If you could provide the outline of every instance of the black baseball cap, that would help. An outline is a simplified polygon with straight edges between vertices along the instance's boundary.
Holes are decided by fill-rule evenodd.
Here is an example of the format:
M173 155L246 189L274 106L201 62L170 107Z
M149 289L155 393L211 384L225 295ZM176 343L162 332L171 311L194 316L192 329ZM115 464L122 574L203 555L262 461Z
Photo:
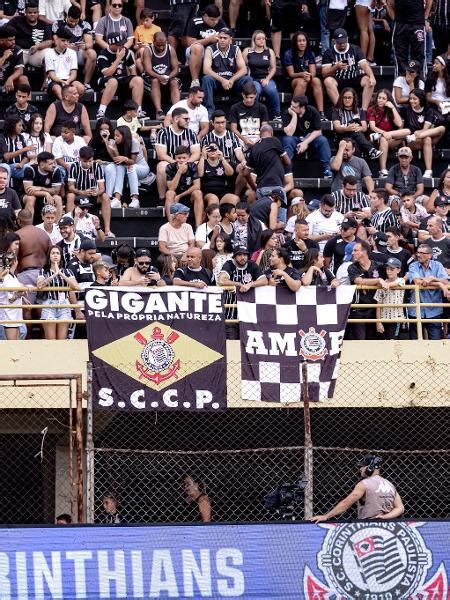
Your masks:
M56 36L61 39L66 40L71 40L73 36L73 35L69 29L65 27L59 27L55 33Z
M63 216L60 220L58 224L60 227L63 226L73 226L74 224L74 220L72 217L68 216Z
M97 249L95 241L90 239L83 239L81 242L80 246L80 250L95 250Z
M341 224L341 228L344 229L352 228L356 228L358 227L358 223L356 219L352 217L347 217L345 218L344 218Z
M387 237L385 233L383 232L379 232L379 231L374 234L373 238L376 243L381 246L387 246Z
M92 207L92 204L89 197L85 196L77 196L74 202L75 205L80 207L81 208L88 208Z
M336 42L347 41L348 39L348 35L346 30L342 28L339 28L334 31L334 39Z
M140 257L145 256L150 258L151 256L150 251L145 248L140 248L136 250L135 255L136 258Z
M420 73L422 69L420 64L419 62L415 60L410 60L406 68L406 71L414 72L416 73Z
M116 45L122 45L126 43L126 38L121 35L120 33L114 32L110 32L106 37L107 41L109 45L115 44Z
M246 247L242 246L237 246L233 251L233 257L234 257L239 254L245 254L249 256L250 256L250 252L249 251Z
M443 200L442 198L436 197L434 201L434 205L435 207L440 206L445 206L450 203L450 198L449 201Z
M217 33L222 34L220 33L228 35L231 37L233 37L233 30L230 28L226 27L222 27L219 31L219 32Z
M378 456L371 454L369 454L365 456L358 462L357 466L359 467L363 467L368 466L373 463L377 462L379 466L382 462L382 458Z

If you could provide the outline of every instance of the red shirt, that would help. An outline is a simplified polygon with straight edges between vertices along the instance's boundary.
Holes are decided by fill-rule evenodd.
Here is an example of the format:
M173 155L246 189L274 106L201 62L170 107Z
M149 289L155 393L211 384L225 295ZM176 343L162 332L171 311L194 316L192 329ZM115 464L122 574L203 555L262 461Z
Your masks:
M394 125L388 115L387 111L378 107L369 107L367 111L367 122L375 121L376 127L385 131L391 131L394 129Z

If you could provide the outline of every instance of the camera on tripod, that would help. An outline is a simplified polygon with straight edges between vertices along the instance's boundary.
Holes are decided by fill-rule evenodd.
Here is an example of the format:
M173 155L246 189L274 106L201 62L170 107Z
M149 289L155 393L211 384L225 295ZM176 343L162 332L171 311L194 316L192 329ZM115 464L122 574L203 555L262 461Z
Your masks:
M304 491L308 482L302 473L300 480L294 484L281 484L268 493L265 500L265 508L279 516L280 519L289 520L295 520L295 514L296 506L304 500Z

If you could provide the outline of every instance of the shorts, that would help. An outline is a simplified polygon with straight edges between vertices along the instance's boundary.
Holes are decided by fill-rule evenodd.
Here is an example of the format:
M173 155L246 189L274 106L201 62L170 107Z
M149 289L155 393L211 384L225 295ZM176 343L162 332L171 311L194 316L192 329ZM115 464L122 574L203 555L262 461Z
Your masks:
M130 82L136 76L130 75L122 77L116 77L112 76L108 77L103 77L99 78L98 83L100 89L103 90L105 87L108 81L112 79L116 79L118 83L118 89L125 92L128 91Z
M186 60L186 65L188 65L190 57L191 51L191 46L189 46L186 50L185 54ZM202 57L204 57L205 51L205 47L201 45L200 45L202 49Z
M344 88L348 87L352 88L356 91L359 92L361 89L361 80L363 76L362 74L359 78L345 79L336 79L338 85L338 89L340 93Z
M61 84L57 83L52 80L48 80L47 85L47 94L51 95L55 97L57 96L53 90L53 87L56 85L62 87Z
M22 286L36 286L37 280L41 270L40 268L30 268L23 271L17 274L17 278ZM35 304L37 292L33 291L28 291L27 297L31 304Z
M270 9L270 28L272 32L278 32L282 31L287 32L293 32L299 29L301 13L298 4L287 3L282 0L273 0Z
M59 308L59 304L58 300L45 300L45 305L52 305L52 308L43 308L41 314L41 320L47 320L45 321L54 320L68 320L72 318L71 308ZM69 303L68 299L63 303L67 304Z
M171 21L169 27L168 35L176 38L180 38L184 36L189 22L197 16L198 4L185 4L183 5L178 5L173 7L171 13Z

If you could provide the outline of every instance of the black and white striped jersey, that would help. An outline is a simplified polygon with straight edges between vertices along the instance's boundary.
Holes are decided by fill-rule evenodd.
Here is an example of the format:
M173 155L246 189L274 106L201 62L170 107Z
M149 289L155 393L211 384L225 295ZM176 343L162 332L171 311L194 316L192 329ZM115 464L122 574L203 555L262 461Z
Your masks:
M175 151L178 146L188 146L192 152L193 147L199 145L198 139L195 133L189 128L183 129L180 133L176 133L171 125L160 130L157 135L156 146L161 146L166 148L167 154L174 159L175 157Z

